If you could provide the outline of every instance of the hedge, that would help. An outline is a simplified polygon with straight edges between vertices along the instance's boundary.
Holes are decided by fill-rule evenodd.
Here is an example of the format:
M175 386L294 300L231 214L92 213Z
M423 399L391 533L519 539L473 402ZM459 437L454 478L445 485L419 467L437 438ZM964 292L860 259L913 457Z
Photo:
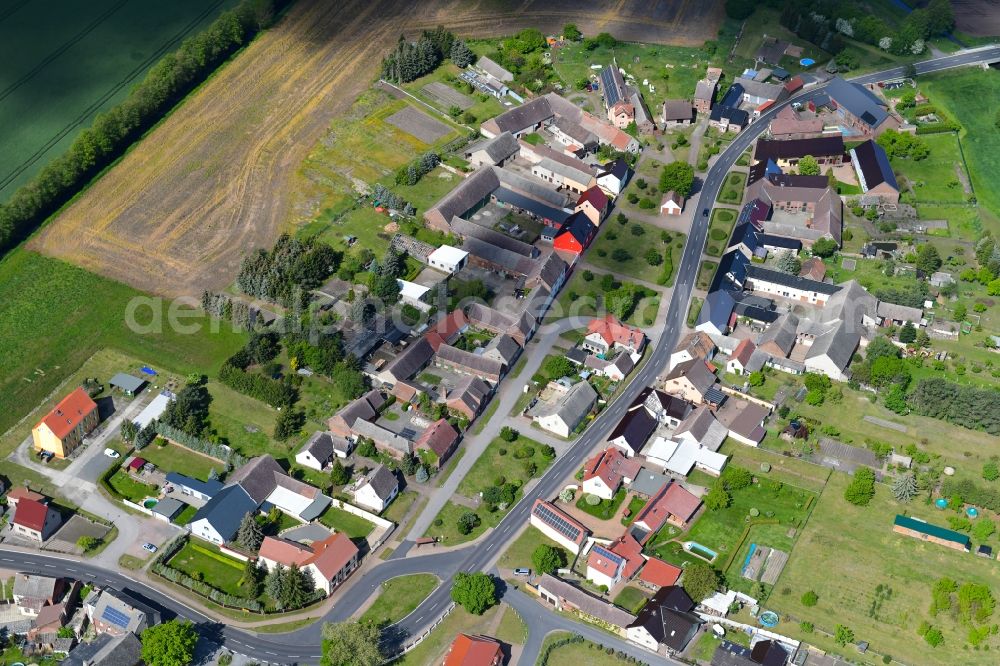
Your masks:
M169 440L191 450L220 460L233 469L239 468L247 463L247 458L225 445L212 443L198 438L176 428L156 421L155 428L157 433Z

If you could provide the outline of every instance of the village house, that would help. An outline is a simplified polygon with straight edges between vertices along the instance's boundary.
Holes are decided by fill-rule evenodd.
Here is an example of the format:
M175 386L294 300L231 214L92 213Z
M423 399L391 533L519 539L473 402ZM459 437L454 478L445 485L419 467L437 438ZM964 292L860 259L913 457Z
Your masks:
M598 399L598 395L595 389L586 381L582 381L573 385L560 396L550 403L540 405L532 414L533 420L543 429L565 438L569 437L585 419Z
M83 388L77 388L63 399L32 429L33 447L36 452L46 452L61 460L69 455L81 444L83 440L99 423L99 413L97 405Z
M270 570L279 565L285 567L296 566L309 573L316 587L328 595L343 583L358 566L360 553L359 549L345 533L337 532L323 539L313 542L308 545L276 537L266 536L260 546L258 561Z
M597 185L611 198L618 197L630 178L632 171L627 162L623 158L618 158L607 164L603 165L602 170L596 177Z
M800 160L807 155L814 158L824 173L828 167L839 166L845 162L845 147L842 135L835 135L804 139L784 140L776 140L758 139L755 149L748 179L749 185L761 179L766 175L768 167L776 167L783 172L789 169L796 169Z
M662 215L673 216L677 216L681 214L683 210L685 201L684 197L672 190L667 192L660 207L660 211Z
M414 450L419 451L427 451L433 453L434 466L438 468L446 462L454 452L459 442L460 434L446 419L442 418L432 424L422 432L414 442Z
M335 436L328 432L316 431L294 457L297 464L319 471L322 471L332 464L334 457L345 459L349 454L352 448L351 442L345 438Z
M631 405L617 425L608 436L608 442L622 451L629 458L633 457L640 451L657 427L658 421L643 404L638 402Z
M850 158L862 190L861 205L866 206L882 204L898 204L900 196L899 186L885 150L873 140L868 140L850 150Z
M487 636L460 633L455 638L445 656L443 666L502 666L504 659L504 654L501 643L495 639Z
M640 329L623 324L611 314L607 314L603 318L591 320L588 325L588 332L582 343L583 348L597 354L607 354L613 347L631 352L641 353L646 343L646 336Z
M549 574L543 574L536 588L541 600L556 610L578 614L582 617L594 621L610 630L624 636L625 628L634 621L636 616L584 591L568 582Z
M17 573L14 577L12 599L20 614L30 617L37 617L43 607L50 606L57 603L63 598L69 587L66 580L62 578L45 576L27 573Z
M692 103L686 100L674 99L665 99L662 105L661 120L665 128L670 128L689 125L693 123L696 111Z
M694 495L674 480L662 487L647 503L639 513L633 523L633 529L637 528L643 533L638 540L643 543L660 529L666 522L685 530L702 504L701 499Z
M887 103L864 85L847 81L840 77L833 77L824 90L825 95L808 103L810 110L815 111L820 108L829 108L840 124L853 133L849 138L876 137L887 129L899 129L903 123L902 118L890 111Z
M713 371L708 367L707 362L701 359L692 359L675 365L664 378L662 390L668 393L678 395L688 401L697 404L704 402L710 403L718 401L716 384L717 378Z
M585 212L581 210L574 213L556 233L553 240L553 246L555 250L573 255L582 254L596 235L598 229Z
M696 91L693 100L693 104L694 108L697 113L708 113L711 111L717 86L717 80L712 80L707 78L698 81L696 85Z
M543 534L563 547L574 557L579 554L590 533L586 527L551 503L538 497L533 505L529 521L530 525L540 530Z
M61 524L62 519L60 513L49 504L47 499L41 500L30 498L22 498L17 502L12 523L12 532L17 535L22 536L40 543L48 540Z
M382 393L375 388L351 402L334 415L328 419L327 426L329 431L335 435L346 438L352 435L352 428L358 419L369 421L376 419L386 400Z
M396 475L384 465L380 465L358 480L351 491L355 504L371 510L376 513L380 513L394 500L399 491L399 484Z
M503 166L512 161L519 155L520 145L517 139L508 132L504 132L495 137L485 139L468 146L465 150L465 158L474 169L483 166Z
M122 636L129 633L139 634L147 628L159 624L161 617L157 610L137 599L127 592L114 589L109 587L102 590L94 590L84 601L84 608L91 624L98 634L108 634L112 636Z
M662 655L681 653L696 634L704 620L694 613L695 604L682 587L676 586L661 587L640 611L634 622L627 627L626 634L628 639Z
M635 458L627 458L618 447L610 446L585 462L583 469L583 477L582 488L584 492L608 500L612 499L622 484L630 484L640 470L642 461Z
M709 335L701 331L694 331L686 336L680 341L671 354L668 366L668 372L680 363L694 359L713 360L717 347Z

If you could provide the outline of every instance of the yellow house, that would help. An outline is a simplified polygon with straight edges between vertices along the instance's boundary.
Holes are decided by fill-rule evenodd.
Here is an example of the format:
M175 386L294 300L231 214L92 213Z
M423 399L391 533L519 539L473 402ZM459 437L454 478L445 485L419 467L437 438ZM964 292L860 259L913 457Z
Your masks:
M66 458L99 423L99 414L97 405L82 388L78 388L67 396L34 427L32 431L35 452L48 451L58 458Z

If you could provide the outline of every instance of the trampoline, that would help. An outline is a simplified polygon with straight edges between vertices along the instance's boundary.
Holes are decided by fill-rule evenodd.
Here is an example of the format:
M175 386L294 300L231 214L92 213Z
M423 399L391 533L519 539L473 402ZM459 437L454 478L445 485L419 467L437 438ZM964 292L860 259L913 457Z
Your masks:
M800 61L800 65L804 67L810 67L814 65L815 64L815 60L810 58L802 58Z
M948 504L948 500L944 498L938 498L934 503L938 509L943 509L947 508Z
M770 611L765 611L759 616L758 620L761 625L765 627L772 628L776 626L779 622L779 616L775 612L768 610Z
M967 516L974 519L978 517L978 509L974 507L969 507L966 511Z

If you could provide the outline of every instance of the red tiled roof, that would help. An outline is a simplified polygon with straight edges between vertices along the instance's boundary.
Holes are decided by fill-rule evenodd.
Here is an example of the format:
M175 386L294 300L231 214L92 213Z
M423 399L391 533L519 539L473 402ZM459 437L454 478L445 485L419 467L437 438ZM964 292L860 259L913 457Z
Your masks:
M455 429L447 420L442 418L426 429L415 442L415 449L426 448L431 450L440 458L446 455L459 437L459 433Z
M14 523L29 529L41 532L43 529L48 510L47 506L39 501L25 498L20 500L17 504Z
M294 564L301 566L312 557L313 553L310 547L283 539L266 536L262 542L259 551L259 556L265 559L271 560L286 566Z
M345 533L338 532L323 540L312 544L314 555L306 564L314 564L325 577L331 579L347 565L353 557L357 556L359 549Z
M499 642L491 638L483 636L473 636L461 633L455 638L444 662L444 666L492 666L499 656L502 660L502 650Z
M531 514L539 519L545 524L555 529L579 546L585 541L589 531L584 525L566 513L562 511L555 505L540 498L537 498L532 508ZM577 531L575 536L565 533L569 530L565 530L552 518L560 520L567 526L574 528ZM545 509L543 512L538 509L541 505Z
M739 361L741 365L745 367L756 348L756 345L748 338L741 341L734 350L733 358Z
M40 501L45 499L44 495L31 491L25 487L17 487L10 490L7 494L8 500L14 500L15 503L20 500L25 499Z
M795 76L785 83L784 87L787 92L792 93L803 87L804 83L800 76Z
M436 353L442 344L451 344L456 338L460 330L468 324L467 320L464 313L460 308L453 311L448 315L434 324L426 335L427 340L431 345Z
M97 405L82 388L78 388L68 395L61 401L40 421L38 425L45 424L58 439L63 439L85 418L93 411L97 409Z
M640 329L628 326L620 322L611 314L607 314L604 318L591 320L588 326L588 334L598 333L605 341L609 345L617 343L628 346L630 341L634 347L640 347L646 336Z
M663 507L672 515L686 522L690 520L701 504L701 499L694 495L683 487L678 483L675 482L670 484L663 499Z
M680 568L653 557L647 560L645 565L639 575L641 580L655 586L664 587L674 585L680 577L682 572Z
M602 551L603 547L594 546L589 552L587 564L588 569L592 569L610 578L615 578L618 573L619 562L606 556Z
M142 467L146 464L146 460L140 457L134 457L128 465L128 468L133 470L138 469Z
M621 450L614 446L610 446L586 462L584 469L584 482L595 477L600 477L609 488L613 491L618 488L623 481L623 477L634 478L641 467L641 460L637 458L627 458Z
M577 203L577 207L585 202L590 202L597 210L602 211L609 205L609 197L597 186L592 186L582 193Z
M622 574L623 578L627 580L632 578L645 561L642 555L642 545L627 531L609 546L609 550L625 559L626 561Z

